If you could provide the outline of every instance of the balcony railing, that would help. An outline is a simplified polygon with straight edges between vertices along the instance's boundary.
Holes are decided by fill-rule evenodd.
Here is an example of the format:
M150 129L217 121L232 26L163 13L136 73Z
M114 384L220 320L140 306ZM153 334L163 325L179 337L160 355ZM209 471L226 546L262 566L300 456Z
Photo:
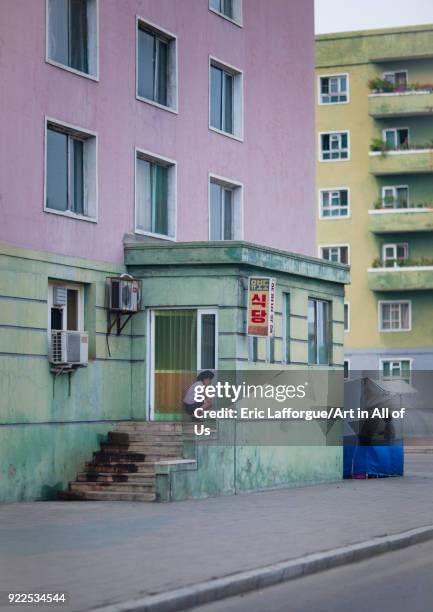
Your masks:
M411 90L409 91L400 91L389 93L373 93L369 95L369 115L377 119L401 117L422 116L433 116L433 90Z
M404 232L433 232L433 208L400 208L396 209L388 208L383 208L369 211L369 227L370 231L376 234L380 234Z
M399 267L375 267L368 269L368 286L370 290L381 292L431 290L433 289L433 265L422 266L414 265L416 266Z
M370 161L369 165L370 173L377 176L384 175L407 174L418 174L433 173L433 149L431 145L425 146L419 146L413 145L411 146L395 150L391 150L384 148L380 151L375 150L370 152Z

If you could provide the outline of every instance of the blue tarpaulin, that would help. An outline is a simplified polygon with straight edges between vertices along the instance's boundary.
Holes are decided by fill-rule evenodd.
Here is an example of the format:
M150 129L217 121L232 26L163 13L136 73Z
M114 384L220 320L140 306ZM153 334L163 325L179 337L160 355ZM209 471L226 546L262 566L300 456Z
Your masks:
M370 476L403 476L404 470L404 448L402 439L389 440L386 445L378 445L364 446L353 444L345 445L343 451L343 473L345 478L350 478L357 475Z

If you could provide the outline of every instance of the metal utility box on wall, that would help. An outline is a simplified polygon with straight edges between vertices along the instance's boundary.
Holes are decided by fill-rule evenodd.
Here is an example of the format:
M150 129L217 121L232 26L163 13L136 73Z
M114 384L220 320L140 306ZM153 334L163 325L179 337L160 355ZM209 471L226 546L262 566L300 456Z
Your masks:
M140 311L141 303L141 281L136 279L129 275L125 274L118 277L111 277L107 278L107 308L108 312L107 331L109 335L114 327L117 323L117 335L119 335L132 316ZM121 324L122 315L126 315L126 320ZM111 313L115 316L112 321Z
M55 330L51 332L51 343L49 359L53 365L64 366L84 366L88 364L88 334L83 332Z

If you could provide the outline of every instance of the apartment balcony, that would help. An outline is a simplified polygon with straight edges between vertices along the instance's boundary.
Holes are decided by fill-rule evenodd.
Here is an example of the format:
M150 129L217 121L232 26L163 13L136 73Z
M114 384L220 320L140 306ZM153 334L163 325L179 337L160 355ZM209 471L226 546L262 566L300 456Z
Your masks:
M412 148L387 151L383 152L379 151L373 151L369 153L369 169L370 173L377 176L386 175L413 174L420 174L433 173L433 148Z
M389 267L372 268L368 269L368 286L371 291L385 292L425 290L433 290L433 266Z
M369 230L373 233L377 234L417 232L433 232L433 208L400 208L398 209L381 209L369 211Z
M421 91L410 91L386 93L374 93L369 95L369 115L377 119L395 118L400 117L433 116L433 91L425 90Z

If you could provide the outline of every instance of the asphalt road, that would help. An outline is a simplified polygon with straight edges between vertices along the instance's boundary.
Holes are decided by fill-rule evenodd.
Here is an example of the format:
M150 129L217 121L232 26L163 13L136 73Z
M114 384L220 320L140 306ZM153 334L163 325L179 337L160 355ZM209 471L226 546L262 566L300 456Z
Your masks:
M433 542L427 542L399 551L383 555L358 563L292 581L270 588L196 608L193 612L392 612L433 612ZM433 483L427 482L433 478L433 454L428 455L414 455L406 457L406 475L426 478L426 487Z
M246 595L224 600L194 609L203 612L389 612L431 612L433 608L433 542L427 542L399 551L383 555L372 559L292 581Z

